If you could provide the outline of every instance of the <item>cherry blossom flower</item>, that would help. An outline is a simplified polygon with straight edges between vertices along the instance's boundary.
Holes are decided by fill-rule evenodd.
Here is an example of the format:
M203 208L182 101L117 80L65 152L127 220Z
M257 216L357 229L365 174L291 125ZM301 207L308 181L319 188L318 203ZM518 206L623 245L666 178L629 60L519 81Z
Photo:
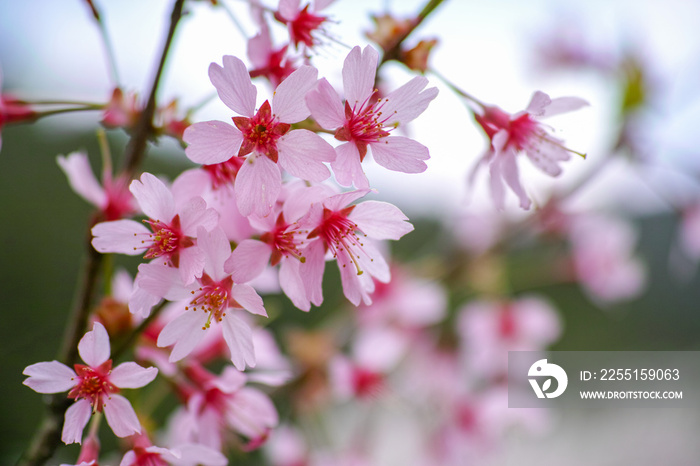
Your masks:
M298 178L310 181L323 181L331 175L324 163L335 160L333 148L319 136L305 129L290 130L292 124L305 119L310 114L304 100L305 93L316 84L317 70L309 66L303 66L291 74L279 85L274 93L271 104L266 100L256 112L254 108L257 91L243 62L234 56L224 56L222 67L212 62L209 70L209 76L221 99L230 109L243 116L233 117L234 126L218 121L197 122L185 130L184 141L189 144L185 154L196 163L215 164L227 161L233 156L246 157L237 175L234 189L240 213L245 216L255 213L260 216L268 215L281 190L281 168Z
M82 433L91 415L96 412L104 412L107 421L117 437L125 437L141 432L141 426L130 402L118 393L123 388L139 388L148 384L156 377L158 370L152 367L144 368L133 362L125 362L112 369L109 337L104 327L99 323L94 323L93 330L87 332L80 341L78 347L80 356L86 365L76 364L74 370L57 361L36 363L25 368L23 374L29 376L23 383L39 393L58 393L69 390L68 397L77 400L66 412L61 440L67 444L81 442Z
M168 464L176 466L195 466L199 465L208 466L225 466L228 462L227 458L219 451L206 446L192 443L183 443L172 449L153 446L147 436L140 434L131 439L134 444L133 449L127 451L120 462L120 466L142 466L151 465L156 466Z
M369 305L372 301L370 295L375 289L374 278L382 282L388 282L390 278L389 266L373 243L374 240L398 239L414 229L406 217L395 205L378 201L367 201L354 205L349 205L371 191L367 189L353 191L332 196L322 202L313 204L308 213L297 222L297 228L301 231L308 231L307 238L309 242L305 249L306 263L314 281L310 289L309 297L313 303L322 301L321 279L325 265L324 253L329 253L338 262L344 294L355 306L362 302Z
M194 385L180 387L186 399L186 408L179 410L173 418L170 428L170 438L173 443L194 442L221 451L228 431L232 430L246 437L249 441L243 448L249 451L260 447L266 440L271 430L278 422L277 410L268 396L259 389L247 386L248 378L245 374L230 366L225 367L221 375L216 376L197 364L189 364L183 369L186 376Z
M544 349L561 335L561 322L555 310L545 299L534 296L528 296L512 301L473 301L466 305L459 311L458 324L458 332L462 339L463 350L470 368L478 374L489 377L503 375L507 370L507 361L508 351L536 351Z
M248 41L248 56L254 67L249 73L252 78L263 76L268 79L273 86L276 87L297 68L288 53L288 46L285 45L277 49L274 48L267 23L263 21L261 27L261 32Z
M291 183L284 186L281 198L285 198L282 202L278 202L269 215L265 217L249 216L250 224L259 232L259 239L246 239L239 243L225 266L226 270L230 269L229 263L240 261L248 268L255 271L252 275L259 275L268 264L273 267L279 265L279 283L282 290L299 309L309 312L311 305L311 290L316 279L320 279L322 272L319 268L307 267L306 235L301 232L297 226L297 220L307 213L313 202L319 202L336 193L331 187L321 184L309 186L303 183ZM319 249L307 252L319 256L308 261L315 264L323 260L323 251ZM314 304L319 305L318 301L314 299Z
M574 220L570 233L572 248L574 271L585 291L593 298L602 302L610 302L628 300L638 296L643 290L646 283L646 271L642 263L634 254L637 237L634 229L624 221L612 217L599 215L587 215Z
M231 275L224 272L224 263L231 255L231 246L222 229L217 227L209 233L201 226L198 232L198 244L205 257L203 275L189 286L183 283L179 274L173 273L173 269L160 263L140 264L137 285L158 296L173 301L187 300L185 311L166 325L160 333L157 343L159 347L174 346L169 359L171 363L186 357L204 337L213 320L222 325L224 338L229 348L233 364L242 371L246 365L252 367L256 364L252 338L252 332L248 324L230 310L243 308L253 314L267 316L261 298L251 286L244 284L252 279L251 270L235 265Z
M416 277L405 267L398 264L391 264L391 282L385 283L375 280L375 290L372 296L372 305L362 305L358 306L358 323L364 327L380 325L389 325L408 330L431 325L439 322L444 318L446 310L446 292L439 283Z
M336 148L337 158L331 165L338 183L344 186L354 185L358 188L367 188L369 184L361 166L369 147L376 162L387 169L407 173L419 173L426 170L425 160L429 159L429 150L421 144L407 137L390 135L394 129L411 121L420 115L437 95L437 88L424 89L429 82L424 76L418 76L383 98L377 98L374 84L379 53L370 45L363 50L356 46L346 57L343 68L344 103L327 80L321 79L316 88L308 93L306 101L314 119L325 129L335 131L335 138L344 143Z
M300 0L279 0L278 10L274 14L275 19L283 24L287 25L290 38L290 40L298 49L301 44L310 49L320 44L322 39L319 36L327 35L324 30L323 25L328 21L328 17L317 14L322 10L329 6L335 0L316 0L312 3L307 3L302 9Z
M104 220L111 221L120 219L129 216L137 210L132 195L127 188L127 178L123 176L113 178L109 165L105 164L102 176L102 186L92 172L87 154L83 152L74 152L66 156L57 156L57 163L65 174L72 189L78 194L101 211Z
M538 169L553 177L558 176L562 170L559 163L570 159L571 149L566 148L563 141L549 134L539 119L549 117L576 110L588 105L586 101L577 97L563 97L552 99L545 93L536 91L526 109L511 116L496 106L484 106L481 114L475 113L476 120L490 139L490 146L475 167L471 179L482 164L487 164L489 168L491 192L496 206L502 210L504 206L504 182L518 196L521 208L529 210L531 202L521 184L516 157L522 151Z
M92 230L93 237L92 243L96 250L102 253L117 253L136 255L145 252L144 258L149 259L160 258L165 263L178 269L184 283L190 283L197 277L201 277L204 261L204 254L195 245L194 241L198 227L203 227L208 230L214 228L218 221L218 213L213 209L207 208L206 203L201 197L195 197L180 206L175 201L173 195L166 185L151 173L143 173L140 180L134 180L129 188L143 211L150 218L144 222L150 226L151 231L140 223L133 220L126 219L100 223L94 226Z

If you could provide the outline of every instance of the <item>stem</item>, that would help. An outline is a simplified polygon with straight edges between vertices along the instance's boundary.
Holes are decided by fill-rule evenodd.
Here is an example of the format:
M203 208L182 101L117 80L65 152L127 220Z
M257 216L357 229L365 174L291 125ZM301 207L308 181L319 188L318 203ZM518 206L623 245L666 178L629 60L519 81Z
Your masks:
M459 96L466 99L482 108L482 109L488 106L487 105L475 97L460 88L449 80L443 75L434 69L430 68L429 70L432 74L440 80L455 93Z
M126 149L124 171L132 176L145 156L148 140L154 133L153 122L156 106L156 95L169 50L171 45L177 25L182 16L184 0L176 0L172 11L169 29L161 55L160 61L154 78L148 100L133 131L132 136Z
M68 366L75 364L78 360L77 344L84 333L100 276L99 271L103 256L91 246L89 231L86 243L87 256L83 269L83 275L77 301L66 329L58 359ZM176 0L173 8L169 30L147 104L135 128L126 150L125 170L132 174L144 158L147 141L153 133L153 118L156 106L156 94L166 59L174 34L176 26L181 17L184 0ZM64 414L72 401L61 393L52 396L48 404L48 412L30 445L19 460L18 465L23 466L43 465L50 459L61 442L61 432ZM41 116L52 113L47 112Z

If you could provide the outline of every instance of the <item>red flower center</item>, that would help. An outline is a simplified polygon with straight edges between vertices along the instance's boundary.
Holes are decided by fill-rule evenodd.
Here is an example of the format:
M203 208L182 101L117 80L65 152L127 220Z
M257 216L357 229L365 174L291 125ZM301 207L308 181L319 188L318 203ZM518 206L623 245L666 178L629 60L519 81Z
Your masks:
M105 399L114 393L118 393L119 389L109 381L109 377L112 367L112 360L110 359L96 368L80 364L75 364L74 368L79 380L76 386L73 387L68 394L68 397L74 399L87 399L93 407L93 411L102 411Z
M276 163L278 159L277 141L280 137L288 132L292 128L290 124L278 122L275 116L271 113L271 107L267 99L255 115L251 118L243 117L233 117L233 121L235 125L243 134L243 141L238 156L242 157L254 151L266 156Z
M389 132L393 127L384 130L386 123L393 114L387 116L383 115L382 108L386 102L386 99L379 99L376 103L368 104L370 97L358 107L356 103L352 108L346 100L345 105L345 115L346 121L345 125L337 130L335 134L335 138L342 141L351 141L356 144L360 153L361 162L367 153L367 147L369 143L378 142L380 139L389 135Z
M198 311L200 310L209 314L208 320L202 329L206 330L210 325L212 317L220 323L225 315L225 311L230 307L241 307L230 297L233 281L230 276L218 282L216 282L204 272L201 282L202 286L196 291L191 291L195 296L190 305L185 307L186 310Z
M260 239L271 246L273 250L270 262L272 266L277 265L283 256L291 256L296 257L304 264L305 260L297 246L304 243L297 238L298 232L297 230L288 231L289 224L286 223L283 213L280 213L276 221L275 227L272 230L261 235Z
M230 185L234 182L238 172L243 164L244 160L237 155L222 163L208 165L204 165L203 168L209 175L211 179L213 188L217 189L222 186L226 185Z
M320 26L327 20L327 17L314 14L309 12L309 4L307 4L298 14L293 20L287 20L276 12L274 16L279 21L289 26L290 32L290 38L297 48L299 43L303 43L308 47L312 47L319 42L314 36L315 31L320 30Z
M324 208L323 215L323 219L320 225L308 234L307 238L311 239L319 236L323 240L325 248L333 253L333 257L337 257L339 253L345 251L356 267L358 276L363 273L357 260L360 256L359 253L364 253L363 248L363 244L360 234L366 237L366 235L360 231L358 225L347 217L355 207L354 205L345 208L339 211L334 211Z
M177 254L180 248L191 246L193 242L186 237L181 232L179 215L176 215L169 225L159 220L144 220L151 228L153 232L149 236L150 246L143 258L150 259L163 256L174 261L173 265L177 267ZM141 243L147 244L146 240Z

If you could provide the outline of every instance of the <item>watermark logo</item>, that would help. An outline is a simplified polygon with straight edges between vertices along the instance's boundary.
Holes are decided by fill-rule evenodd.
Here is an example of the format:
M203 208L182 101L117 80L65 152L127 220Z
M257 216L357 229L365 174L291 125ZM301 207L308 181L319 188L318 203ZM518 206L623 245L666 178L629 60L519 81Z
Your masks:
M555 398L563 394L566 389L568 382L568 378L566 373L560 366L551 363L547 363L547 359L540 359L531 366L528 372L529 381L538 398ZM557 383L555 391L548 392L552 384L552 379L555 379ZM541 386L538 381L538 378L546 378Z

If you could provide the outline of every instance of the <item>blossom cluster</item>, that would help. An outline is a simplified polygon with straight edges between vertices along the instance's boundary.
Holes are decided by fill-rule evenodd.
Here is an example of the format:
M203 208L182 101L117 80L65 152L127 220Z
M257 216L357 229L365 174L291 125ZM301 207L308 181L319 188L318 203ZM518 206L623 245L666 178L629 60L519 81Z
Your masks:
M257 34L247 40L248 58L226 55L208 67L208 78L230 120L197 120L195 107L182 114L176 100L149 107L134 93L113 85L104 104L72 104L60 111L98 110L103 128L124 130L132 139L174 137L181 145L190 167L171 178L143 170L132 156L114 173L109 154L105 154L101 179L96 178L85 150L58 156L57 161L72 190L96 208L89 227L92 253L135 256L140 264L130 273L106 261L109 272L91 282L95 288L101 279L106 291L99 301L83 309L87 325L75 342L82 364L68 358L28 365L24 384L40 394L66 394L71 403L63 415L61 442L82 444L78 465L97 465L101 455L98 428L102 413L113 434L123 440L121 464L224 465L231 455L257 451L273 466L382 464L380 442L406 444L400 464L472 464L490 455L513 425L539 431L548 425L547 413L507 408L507 351L543 351L563 334L563 324L553 302L537 293L509 290L506 243L553 242L563 254L546 266L556 282L577 282L592 301L604 305L636 297L645 285L645 270L635 251L636 237L632 227L618 219L593 213L572 213L555 194L543 206L534 203L518 168L522 158L550 177L559 176L573 151L540 120L588 106L580 97L554 97L537 90L525 110L512 114L476 98L435 74L470 110L487 146L468 177L470 187L484 167L495 210L440 220L446 231L441 258L426 259L413 250L408 261L393 254L392 245L415 229L400 207L383 200L365 169L371 164L418 179L436 155L409 131L438 96L438 88L430 83L428 58L438 39L423 39L410 47L405 40L432 9L413 18L374 17L375 29L366 34L376 45L350 47L337 71L343 82L337 87L313 65L319 49L336 42L331 30L336 23L326 13L333 0L281 0L272 8L256 0L248 3ZM0 93L0 127L46 116L36 105ZM398 61L417 74L400 85L387 86L379 71L388 60ZM513 221L504 216L509 188L529 220ZM150 402L175 399L167 419L158 419ZM323 324L308 327L284 325L311 316L324 315ZM274 27L281 27L286 44L274 45ZM149 396L127 397L121 389L140 389ZM210 0L210 8L228 8L223 1ZM101 18L93 2L88 2L98 23ZM126 350L136 362L120 362ZM337 424L345 428L343 435L332 435Z

